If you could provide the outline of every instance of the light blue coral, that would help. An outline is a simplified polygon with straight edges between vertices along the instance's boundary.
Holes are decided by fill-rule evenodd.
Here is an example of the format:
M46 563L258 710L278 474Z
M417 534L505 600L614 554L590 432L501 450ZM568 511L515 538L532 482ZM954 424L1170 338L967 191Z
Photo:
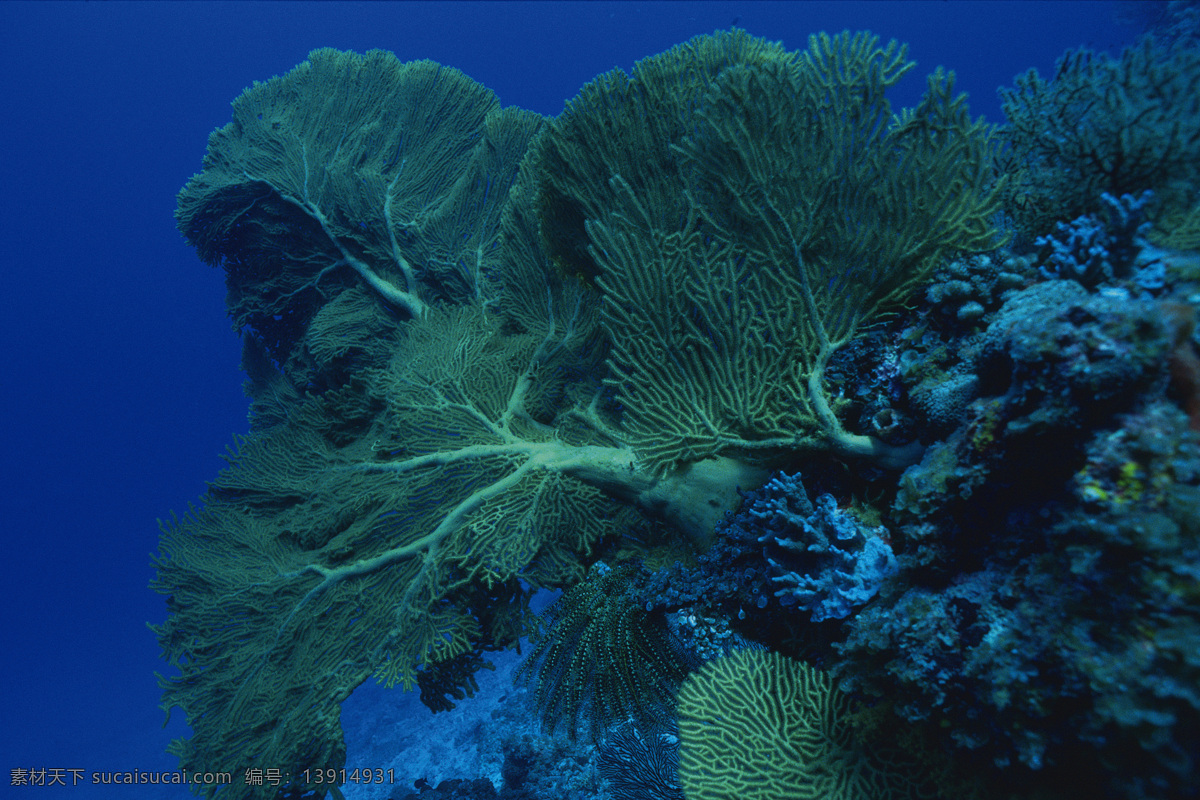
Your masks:
M768 531L757 538L765 546L772 582L778 588L774 593L782 605L810 611L812 622L845 618L876 595L886 579L896 571L897 563L883 527L866 527L848 511L840 508L832 495L822 494L813 504L808 500L798 475L788 476L781 473L764 487L765 496L750 506L749 515Z
M1131 276L1136 257L1142 245L1141 239L1150 227L1146 217L1147 208L1153 198L1153 192L1146 191L1136 196L1125 194L1117 197L1105 192L1100 197L1107 214L1107 220L1101 220L1096 214L1080 216L1068 224L1057 222L1056 233L1038 238L1035 244L1049 252L1040 270L1044 278L1072 278L1090 290L1100 284Z

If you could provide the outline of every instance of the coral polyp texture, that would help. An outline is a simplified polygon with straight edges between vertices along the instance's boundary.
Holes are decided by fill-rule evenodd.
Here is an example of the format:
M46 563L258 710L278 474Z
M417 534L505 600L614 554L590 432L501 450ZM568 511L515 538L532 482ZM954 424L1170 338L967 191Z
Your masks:
M178 198L177 226L202 259L225 272L229 313L242 342L251 424L196 507L164 523L153 588L165 595L168 617L153 628L172 671L161 679L164 708L182 710L192 731L171 747L189 772L280 768L285 785L208 786L210 798L318 797L341 792L312 776L346 764L339 705L367 679L411 690L434 712L470 701L490 656L540 632L523 668L544 723L608 743L605 769L636 767L613 785L623 798L916 797L1039 798L1065 794L1080 763L1094 797L1163 799L1196 796L1200 619L1196 520L1200 518L1200 359L1195 338L1200 259L1167 243L1188 242L1194 130L1163 97L1184 100L1170 67L1191 76L1195 54L1143 42L1120 58L1070 54L1052 83L1028 74L1005 96L1010 125L1001 132L972 117L950 71L934 70L914 108L892 109L887 94L914 66L904 46L863 32L813 35L803 53L734 30L697 38L590 81L555 119L500 105L494 93L449 66L321 49L289 73L247 89ZM1073 192L1056 193L1084 153L1102 146L1126 154L1120 168L1092 165ZM1051 149L1035 137L1040 119L1072 120ZM1123 134L1095 116L1107 109L1136 116ZM540 589L564 592L543 620L533 610ZM1175 167L1165 174L1144 157L1156 148ZM679 715L678 775L670 721Z

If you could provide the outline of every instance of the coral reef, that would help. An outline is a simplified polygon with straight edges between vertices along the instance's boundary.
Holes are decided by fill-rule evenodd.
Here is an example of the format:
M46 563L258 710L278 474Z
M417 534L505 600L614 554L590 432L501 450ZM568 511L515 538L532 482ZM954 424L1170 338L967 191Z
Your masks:
M949 74L937 71L917 107L893 113L885 94L912 66L903 47L864 33L814 36L803 54L734 31L705 36L597 79L552 123L520 109L500 109L494 94L457 71L376 51L362 55L322 48L289 73L252 87L234 102L234 119L211 136L203 168L178 195L177 226L203 259L224 269L233 324L245 337L255 424L196 510L164 527L154 588L169 597L169 618L154 630L177 674L164 680L164 707L184 709L195 730L173 746L186 770L269 763L296 777L286 791L307 792L305 767L338 768L345 760L336 708L367 677L413 689L439 710L468 694L484 653L511 645L532 624L525 600L536 587L570 588L617 539L686 540L701 550L742 486L756 486L779 464L814 451L852 456L895 470L916 461L921 446L847 430L823 374L835 352L909 297L943 256L995 245L991 127L972 119ZM555 672L567 684L612 679L597 695L630 707L642 693L637 675L652 659L608 669ZM581 654L629 658L641 651L604 648L584 635ZM616 610L606 617L631 632L634 612Z
M909 574L855 618L846 641L836 645L844 658L836 669L845 688L879 699L905 720L939 725L969 764L971 752L1007 768L996 773L1010 790L1034 782L1060 790L1081 786L1080 765L1088 763L1097 797L1193 797L1197 724L1200 720L1200 664L1187 650L1200 634L1200 617L1194 604L1200 505L1200 447L1179 410L1160 402L1122 417L1117 428L1093 436L1053 495L1038 505L1029 491L1014 491L1009 499L971 494L985 514L939 502L933 511L911 516L915 537L968 524L957 543L941 536L940 570L931 571L930 558L903 558ZM954 564L952 577L936 579Z
M885 95L913 67L903 47L866 34L815 35L801 54L735 30L699 38L590 82L555 120L508 108L460 73L430 63L320 49L292 73L246 90L179 199L178 226L203 259L224 268L233 323L242 335L252 425L196 508L164 525L154 588L168 597L169 618L153 629L176 674L163 679L163 707L184 709L194 732L172 748L190 771L269 763L297 776L346 761L338 706L368 678L419 690L429 710L448 712L477 693L495 654L538 630L512 697L486 737L491 759L483 776L426 773L410 798L688 800L792 796L1038 800L1082 794L1107 800L1200 798L1200 256L1177 249L1195 245L1200 59L1183 38L1169 46L1148 38L1116 58L1068 52L1051 82L1031 72L1005 93L1007 152L938 69L918 107L893 113ZM247 788L251 800L335 792L297 777L289 786ZM564 594L539 618L530 598L551 588Z
M1198 445L1182 411L1166 401L1171 336L1158 301L1090 295L1073 281L1048 281L1014 294L992 318L975 361L982 396L970 404L970 418L902 476L892 511L893 539L902 542L899 574L853 619L832 663L844 688L882 704L910 723L926 724L961 753L960 766L991 762L998 786L1012 792L1034 783L1055 792L1080 787L1079 764L1087 763L1096 797L1186 797L1196 766L1180 754L1194 752L1196 665L1175 650L1200 631L1185 575L1194 563Z

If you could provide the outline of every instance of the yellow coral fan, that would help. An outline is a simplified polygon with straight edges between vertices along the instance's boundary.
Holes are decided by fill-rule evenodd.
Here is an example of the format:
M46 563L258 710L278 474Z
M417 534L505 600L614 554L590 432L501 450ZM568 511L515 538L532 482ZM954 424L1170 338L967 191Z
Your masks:
M744 650L711 662L684 682L678 701L680 744L679 776L687 800L818 800L852 800L937 797L921 780L913 767L877 751L867 749L851 723L851 701L833 685L833 677L808 665L766 650Z

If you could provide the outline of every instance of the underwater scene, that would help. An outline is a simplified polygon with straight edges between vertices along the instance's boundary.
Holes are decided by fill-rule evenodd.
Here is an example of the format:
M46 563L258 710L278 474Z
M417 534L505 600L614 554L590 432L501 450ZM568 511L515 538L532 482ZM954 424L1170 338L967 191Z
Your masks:
M155 225L174 226L171 261L208 289L196 327L222 344L202 351L221 371L195 371L177 426L208 424L226 443L222 460L145 455L144 487L162 486L133 543L151 557L114 570L140 606L73 579L62 600L12 602L11 660L43 620L110 613L140 627L137 678L109 678L106 704L161 708L152 724L117 733L35 709L38 679L8 666L5 796L409 800L1180 800L1200 797L1200 4L1175 3L381 4L371 12L500 19L506 8L547 29L645 8L665 36L688 14L687 34L585 77L551 109L527 107L435 49L306 32L312 46L272 73L242 74L214 126L171 123L175 197L155 195ZM999 83L972 73L970 40L954 63L923 52L887 22L945 7L1017 30L1065 7L1116 32L1046 45L1049 63L1022 63ZM264 40L288 12L353 15L365 5L180 5L192 25L254 14ZM147 339L170 349L172 317L193 301L146 293L165 320ZM95 415L92 424L149 440L151 421ZM87 738L134 743L122 750L61 755ZM73 535L51 533L28 537L67 550ZM1020 62L1019 43L992 40ZM149 376L166 388L176 366Z

